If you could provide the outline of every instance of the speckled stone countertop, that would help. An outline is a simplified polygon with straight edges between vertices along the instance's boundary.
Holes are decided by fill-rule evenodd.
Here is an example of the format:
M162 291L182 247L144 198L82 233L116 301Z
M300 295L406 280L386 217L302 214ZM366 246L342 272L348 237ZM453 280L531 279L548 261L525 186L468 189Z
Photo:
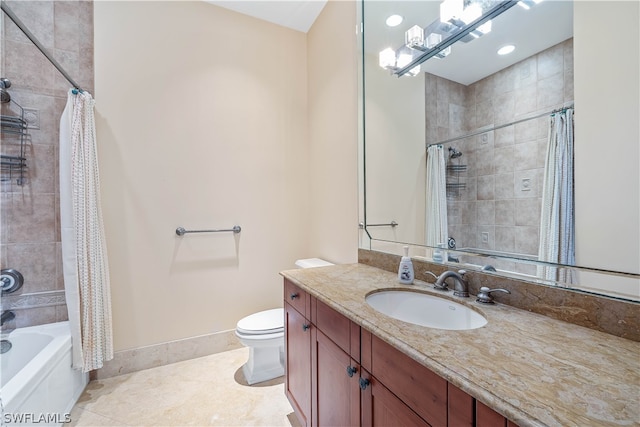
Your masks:
M417 281L412 285L399 285L395 274L362 264L348 264L325 267L282 271L282 275L328 305L522 427L533 426L617 426L640 425L640 343L593 330L501 304L483 305L475 302L475 298L460 298L434 290L425 282ZM435 329L402 322L377 312L365 302L365 296L374 290L400 288L416 290L447 298L474 308L488 319L487 325L477 329L460 331Z

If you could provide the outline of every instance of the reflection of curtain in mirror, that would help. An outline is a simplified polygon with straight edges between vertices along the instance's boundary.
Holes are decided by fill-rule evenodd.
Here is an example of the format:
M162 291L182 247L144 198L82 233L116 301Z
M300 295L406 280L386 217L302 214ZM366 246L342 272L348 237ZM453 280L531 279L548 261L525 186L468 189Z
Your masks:
M539 260L566 265L575 265L574 187L574 159L573 108L553 114L550 118L549 138L545 166L540 229ZM538 267L538 273L541 278L557 281L561 283L573 283L573 269L550 267Z
M434 247L442 243L446 244L448 235L447 226L446 174L444 148L440 145L433 145L428 147L427 152L426 179L426 245Z

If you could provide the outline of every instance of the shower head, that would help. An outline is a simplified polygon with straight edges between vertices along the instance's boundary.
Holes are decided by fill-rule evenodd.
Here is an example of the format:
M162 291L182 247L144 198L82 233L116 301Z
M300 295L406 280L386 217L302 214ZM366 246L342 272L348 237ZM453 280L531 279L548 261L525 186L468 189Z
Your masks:
M450 152L450 158L454 159L462 156L462 152L458 151L456 148L450 147L448 149Z

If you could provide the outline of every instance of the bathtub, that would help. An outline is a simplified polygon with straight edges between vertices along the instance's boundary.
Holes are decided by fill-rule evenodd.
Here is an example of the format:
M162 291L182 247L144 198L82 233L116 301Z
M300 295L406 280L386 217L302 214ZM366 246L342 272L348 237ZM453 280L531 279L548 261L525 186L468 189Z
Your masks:
M0 355L0 398L2 402L2 426L19 425L60 425L70 421L69 413L87 384L89 380L88 374L72 369L71 340L68 321L17 329L7 336L13 347L6 353Z

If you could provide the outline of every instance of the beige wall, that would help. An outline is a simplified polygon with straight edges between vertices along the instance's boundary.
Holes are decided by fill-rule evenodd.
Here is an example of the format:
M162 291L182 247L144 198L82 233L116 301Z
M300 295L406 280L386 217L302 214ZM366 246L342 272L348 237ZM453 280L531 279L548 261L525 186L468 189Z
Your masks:
M121 350L233 328L239 318L259 310L281 306L281 270L293 267L295 259L309 256L310 210L306 35L202 2L95 2L95 47L97 118L105 223L108 239L112 287L115 348ZM176 236L174 230L178 226L194 229L230 227L235 224L242 226L242 234L235 236L231 233Z
M640 116L640 54L638 22L640 3L624 1L578 2L574 3L574 29L576 130L575 139L582 142L575 149L576 234L581 238L576 243L576 264L612 270L640 273L640 129L637 121ZM594 28L605 28L602 23L611 23L620 31L612 32L594 31ZM602 173L603 170L616 172Z
M310 235L309 255L321 257L337 263L357 262L358 232L358 154L357 139L358 135L357 120L357 67L358 53L355 28L356 18L356 2L351 1L331 0L327 4L307 35L308 62L309 136L309 168L310 209L307 224Z

